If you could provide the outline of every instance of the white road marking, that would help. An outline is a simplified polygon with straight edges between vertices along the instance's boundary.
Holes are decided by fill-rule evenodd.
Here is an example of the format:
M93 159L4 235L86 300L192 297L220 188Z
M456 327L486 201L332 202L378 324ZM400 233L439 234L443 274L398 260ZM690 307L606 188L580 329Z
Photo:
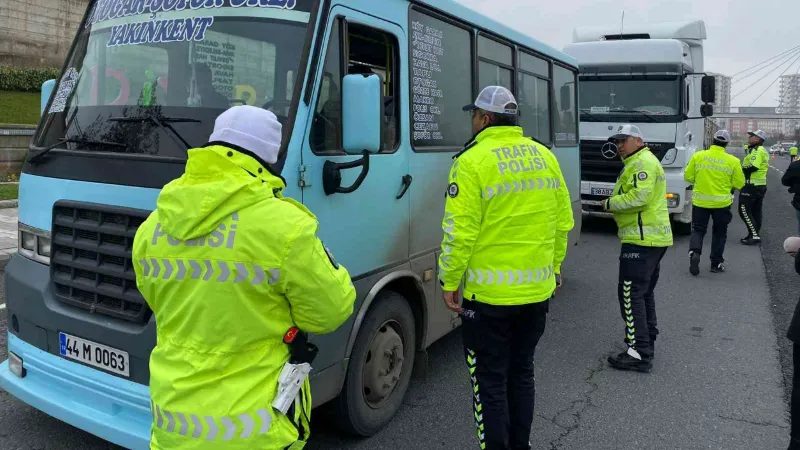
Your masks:
M6 304L4 303L0 305L0 310L2 310L6 309Z
M782 170L777 168L777 167L770 165L769 167L777 171L782 174L786 173Z

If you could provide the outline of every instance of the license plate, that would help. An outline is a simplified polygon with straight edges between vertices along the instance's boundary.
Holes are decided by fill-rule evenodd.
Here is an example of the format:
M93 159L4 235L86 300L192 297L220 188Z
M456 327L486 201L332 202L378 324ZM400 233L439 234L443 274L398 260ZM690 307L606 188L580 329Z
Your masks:
M85 363L95 367L127 377L129 377L129 356L127 352L119 350L61 332L59 333L60 347L60 354L65 357Z
M595 187L591 188L591 195L610 196L614 195L613 194L613 188L593 188Z

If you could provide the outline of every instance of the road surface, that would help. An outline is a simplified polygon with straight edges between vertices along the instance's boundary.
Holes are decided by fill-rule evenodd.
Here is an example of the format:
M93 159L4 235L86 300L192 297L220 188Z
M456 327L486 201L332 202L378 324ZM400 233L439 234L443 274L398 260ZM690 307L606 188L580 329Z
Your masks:
M579 246L570 248L564 269L565 287L553 302L545 335L539 346L536 360L537 406L532 438L534 449L781 449L787 446L789 417L786 403L791 373L791 352L784 332L799 295L800 278L781 246L785 237L798 231L790 196L778 181L789 161L780 157L772 161L765 211L762 249L738 244L746 229L737 216L731 224L725 275L708 273L709 263L705 256L697 279L688 274L688 237L678 237L663 261L661 279L656 293L660 331L653 371L650 375L619 372L609 368L605 360L608 355L622 350L623 326L616 297L618 243L613 226L602 220L587 223ZM415 381L398 416L386 429L370 439L352 439L336 433L322 411L315 411L310 450L353 449L476 449L469 382L462 355L460 336L458 330L431 347L429 379ZM46 416L0 391L0 449L93 450L118 448ZM5 359L5 311L0 311L0 355ZM710 237L706 239L706 256Z

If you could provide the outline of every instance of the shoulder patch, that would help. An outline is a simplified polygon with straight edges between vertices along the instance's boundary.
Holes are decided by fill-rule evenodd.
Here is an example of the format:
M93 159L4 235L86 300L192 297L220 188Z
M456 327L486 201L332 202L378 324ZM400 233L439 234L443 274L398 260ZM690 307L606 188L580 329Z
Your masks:
M647 179L648 178L648 174L646 172L642 171L638 173L637 178L641 181L643 181Z
M545 144L537 139L533 137L526 136L526 138L534 142L543 146L549 150L553 150L551 149L553 148Z
M756 155L753 155L750 157L751 161L756 161L757 157Z
M455 183L450 183L448 187L447 193L449 197L454 198L458 195L459 191L459 187L458 187L457 183L453 182Z
M324 242L320 241L328 257L331 264L334 268L334 269L338 270L340 266L339 265L337 261L335 259L332 253L324 244Z
M453 156L452 159L456 159L462 155L464 153L478 144L478 142L473 140L467 144L466 144L464 148Z

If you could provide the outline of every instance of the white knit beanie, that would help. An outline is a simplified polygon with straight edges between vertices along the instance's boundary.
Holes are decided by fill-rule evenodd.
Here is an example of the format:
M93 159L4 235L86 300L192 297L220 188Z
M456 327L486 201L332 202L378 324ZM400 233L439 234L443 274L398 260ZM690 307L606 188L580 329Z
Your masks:
M269 164L273 164L277 162L282 136L282 127L275 114L262 108L246 105L230 107L216 118L214 130L209 140L213 142L222 142L237 146L253 153Z

